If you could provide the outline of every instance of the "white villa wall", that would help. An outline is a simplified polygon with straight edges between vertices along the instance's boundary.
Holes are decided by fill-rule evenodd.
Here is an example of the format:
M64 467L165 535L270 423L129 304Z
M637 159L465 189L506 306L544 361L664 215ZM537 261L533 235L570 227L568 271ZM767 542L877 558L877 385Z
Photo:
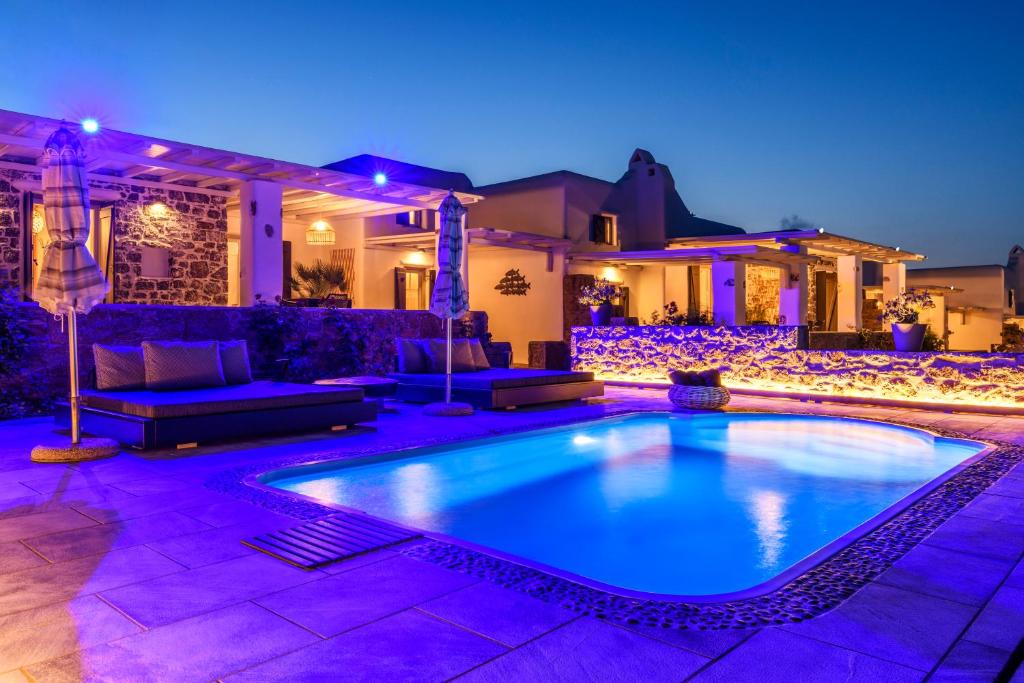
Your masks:
M508 341L512 343L515 364L525 364L528 359L528 345L530 341L549 341L562 339L562 294L564 266L560 259L555 259L553 272L547 272L548 257L545 253L496 247L471 246L469 254L469 291L471 309L487 311L489 329L495 341ZM518 269L531 285L526 296L504 295L494 288L509 269Z
M470 227L487 227L515 231L523 231L556 238L564 238L565 212L565 189L560 185L546 187L528 188L505 194L500 193L487 196L485 201L469 205L468 210L468 223Z
M964 291L951 291L947 297L949 336L949 350L989 351L993 345L1000 343L1004 316L1009 314L1005 269L997 265L984 266L907 270L907 286L950 286Z

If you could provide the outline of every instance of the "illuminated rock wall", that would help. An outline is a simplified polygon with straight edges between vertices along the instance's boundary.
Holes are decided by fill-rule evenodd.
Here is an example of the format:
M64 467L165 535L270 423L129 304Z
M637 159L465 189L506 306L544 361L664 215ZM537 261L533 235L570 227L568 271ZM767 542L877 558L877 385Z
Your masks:
M573 369L593 371L599 379L665 383L668 369L721 369L724 383L731 388L796 394L829 395L948 404L1024 408L1024 354L935 352L913 353L849 350L808 350L800 348L799 327L629 327L607 328L579 327L572 330Z

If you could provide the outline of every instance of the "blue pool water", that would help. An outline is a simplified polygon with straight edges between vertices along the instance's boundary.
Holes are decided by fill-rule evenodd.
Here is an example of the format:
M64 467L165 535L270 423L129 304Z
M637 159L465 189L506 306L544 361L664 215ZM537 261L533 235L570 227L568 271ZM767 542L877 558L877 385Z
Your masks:
M825 417L739 414L684 416L650 413L406 453L399 457L268 477L268 484L467 541L617 587L655 593L698 596L740 591L762 584L873 517L983 449L982 444L933 437L924 432L876 423Z

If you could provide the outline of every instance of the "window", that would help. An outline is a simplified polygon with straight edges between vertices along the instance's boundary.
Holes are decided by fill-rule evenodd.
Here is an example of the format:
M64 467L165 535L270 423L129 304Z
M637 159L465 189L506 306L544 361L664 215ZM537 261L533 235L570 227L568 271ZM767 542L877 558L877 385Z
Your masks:
M617 225L615 216L608 214L593 215L591 221L591 231L590 238L592 242L599 244L617 245Z
M428 229L433 228L433 212L426 210L410 210L396 215L395 218L398 225Z

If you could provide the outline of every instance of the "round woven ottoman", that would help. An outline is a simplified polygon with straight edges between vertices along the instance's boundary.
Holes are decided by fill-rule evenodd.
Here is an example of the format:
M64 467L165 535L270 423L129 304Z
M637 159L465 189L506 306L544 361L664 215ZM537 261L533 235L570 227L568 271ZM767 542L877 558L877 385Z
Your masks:
M727 388L723 387L691 386L683 385L672 385L668 392L669 399L677 408L695 410L719 410L728 404L730 400L730 394Z

